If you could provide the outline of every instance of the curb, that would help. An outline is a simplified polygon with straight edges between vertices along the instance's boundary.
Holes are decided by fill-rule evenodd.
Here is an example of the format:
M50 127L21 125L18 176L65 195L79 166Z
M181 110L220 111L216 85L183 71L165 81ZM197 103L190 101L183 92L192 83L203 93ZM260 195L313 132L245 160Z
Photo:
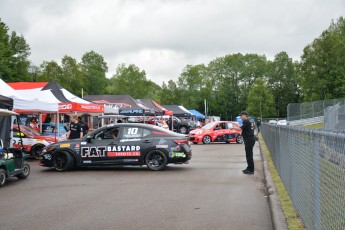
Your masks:
M273 229L282 230L289 230L289 228L287 223L286 218L283 212L279 198L277 194L276 188L269 170L267 160L265 155L262 149L261 142L259 139L259 145L261 158L263 159L263 168L265 180L265 184L267 189L267 194L269 203L272 222L273 225Z

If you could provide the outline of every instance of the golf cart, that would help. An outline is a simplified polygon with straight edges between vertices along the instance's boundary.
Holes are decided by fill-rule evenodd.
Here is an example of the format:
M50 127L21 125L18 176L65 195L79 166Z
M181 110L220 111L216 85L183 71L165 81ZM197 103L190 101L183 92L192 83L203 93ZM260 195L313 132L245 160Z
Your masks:
M22 149L17 149L9 147L11 142L12 141L4 140L0 139L0 187L4 186L8 177L16 177L20 179L24 179L28 177L30 173L30 168L29 164L25 160L25 150L22 145ZM12 120L7 118L11 118L11 116L18 115L17 113L4 109L0 109L0 128L1 126L0 134L1 136L10 137L6 139L11 139L12 137L7 134L12 133L11 128L12 124Z

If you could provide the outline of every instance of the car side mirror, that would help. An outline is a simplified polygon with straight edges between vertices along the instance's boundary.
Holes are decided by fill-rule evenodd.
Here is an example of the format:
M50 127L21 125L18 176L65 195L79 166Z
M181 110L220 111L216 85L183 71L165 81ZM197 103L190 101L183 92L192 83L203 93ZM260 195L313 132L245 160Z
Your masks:
M92 138L89 136L86 137L86 142L89 143L91 143Z

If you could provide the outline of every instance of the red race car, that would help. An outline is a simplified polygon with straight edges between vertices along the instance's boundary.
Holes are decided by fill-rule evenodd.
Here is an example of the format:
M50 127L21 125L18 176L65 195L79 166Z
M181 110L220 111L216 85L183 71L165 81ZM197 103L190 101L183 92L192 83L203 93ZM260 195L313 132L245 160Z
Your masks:
M23 146L26 150L28 154L37 159L41 158L40 157L40 154L43 148L44 147L52 143L54 143L58 141L53 137L48 136L44 136L39 132L27 126L21 125L20 126L20 131L19 133L18 125L14 125L13 128L13 145L16 149L21 147L20 139L20 135L22 138Z
M240 127L240 126L237 122L227 121L215 121L217 122L212 122L207 124L200 129L196 129L191 131L189 134L189 140L195 144L199 144L197 143L202 142L205 144L208 144L212 142L227 142L225 143L235 142L241 144L243 143L243 138L241 134L241 131L232 130L231 128L237 126L235 127Z

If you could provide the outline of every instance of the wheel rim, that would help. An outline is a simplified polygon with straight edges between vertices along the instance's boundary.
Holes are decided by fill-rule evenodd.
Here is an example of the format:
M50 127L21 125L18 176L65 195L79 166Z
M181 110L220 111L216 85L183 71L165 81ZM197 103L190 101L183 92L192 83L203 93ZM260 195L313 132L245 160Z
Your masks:
M204 139L204 143L208 143L207 144L211 142L211 140L209 136L206 136L202 139Z
M62 153L58 154L59 155L55 156L54 161L54 168L58 170L63 170L65 167L67 163L67 158L65 154L60 154Z
M30 170L29 167L30 166L24 165L23 169L23 173L26 177L28 175Z
M43 148L43 146L36 146L33 151L33 156L34 158L39 159L40 154Z
M182 127L181 126L180 131L182 134L186 134L187 132L187 128L186 127Z
M238 136L237 139L238 144L239 143L243 143L243 137L242 136Z
M0 184L4 184L6 177L7 176L3 173L1 173L0 176Z
M157 152L153 152L152 154L151 152L147 159L147 162L151 167L156 168L157 168L163 165L164 161L164 157L160 154L162 153Z

